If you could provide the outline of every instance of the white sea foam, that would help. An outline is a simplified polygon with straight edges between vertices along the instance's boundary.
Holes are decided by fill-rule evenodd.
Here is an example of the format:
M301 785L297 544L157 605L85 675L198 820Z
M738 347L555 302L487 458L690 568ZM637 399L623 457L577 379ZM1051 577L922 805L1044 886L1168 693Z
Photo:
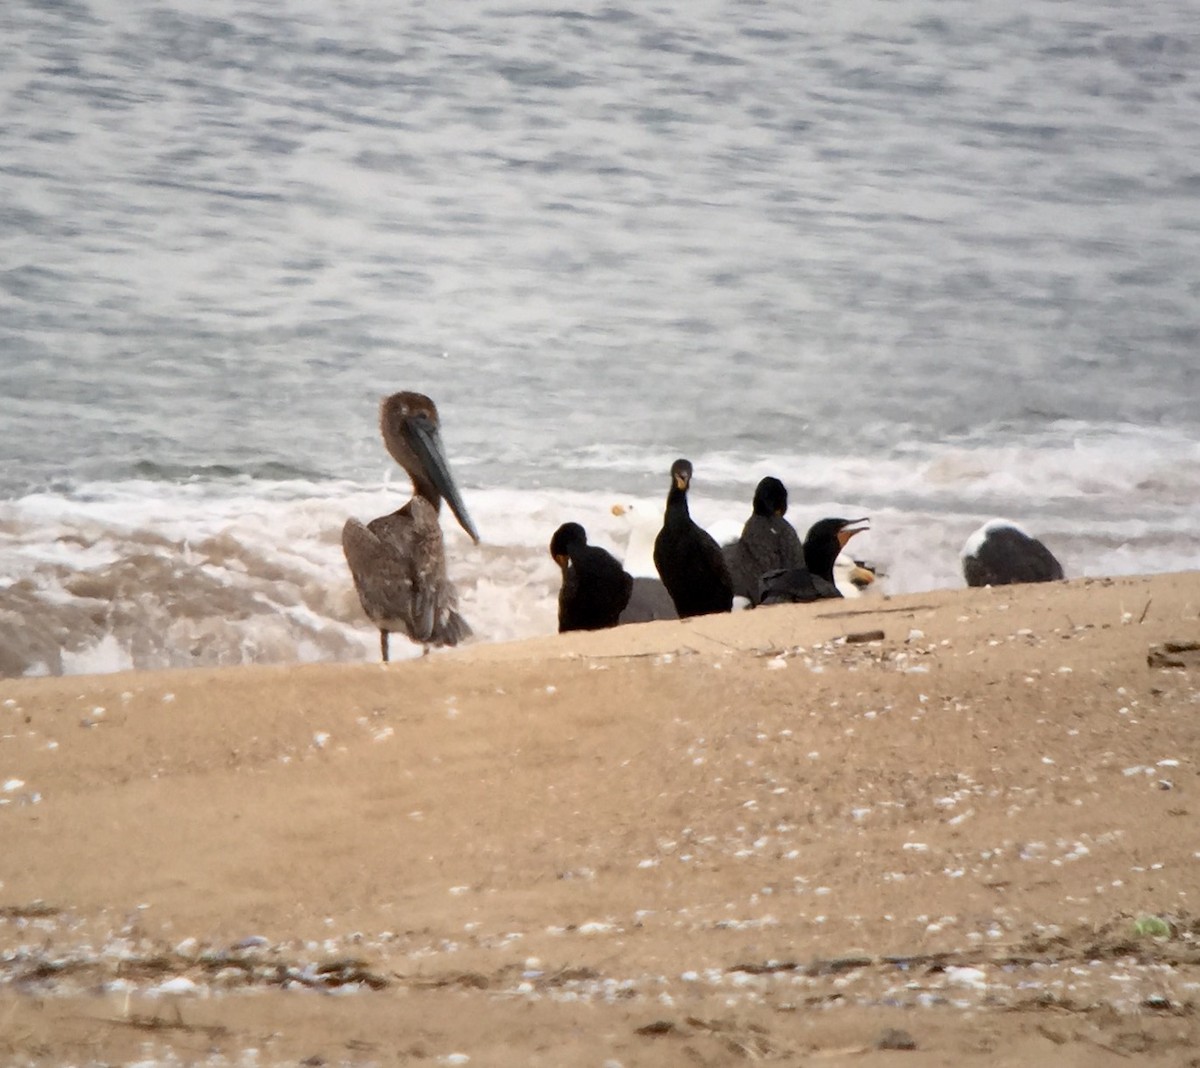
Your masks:
M348 515L366 519L392 510L409 491L402 475L371 487L346 480L273 482L245 479L89 483L66 493L40 493L0 503L0 674L105 672L127 668L256 662L374 659L378 637L361 612L340 548L340 529ZM1127 457L1122 465L1109 465L1112 442L1098 452L1070 445L1008 456L1003 476L982 469L1002 459L1003 450L985 450L967 465L956 450L930 447L920 462L896 455L872 464L847 456L807 470L761 460L738 473L717 457L698 464L690 505L696 520L727 537L736 535L749 512L749 499L761 474L777 473L790 487L789 517L801 533L816 519L829 514L870 514L871 530L854 539L853 554L879 567L883 593L962 586L958 548L981 521L972 484L1028 476L1023 501L1008 500L1063 563L1068 576L1183 570L1200 564L1193 532L1200 524L1200 495L1181 499L1179 485L1197 479L1200 466L1181 457L1172 482L1166 454ZM664 497L627 494L614 476L614 488L586 492L554 489L463 489L484 541L476 547L447 514L443 516L450 570L477 641L500 641L553 632L559 574L546 549L550 532L567 519L583 523L591 541L624 558L632 536L652 544ZM805 488L804 472L822 480L861 487L842 502ZM957 497L947 488L946 470L969 471ZM417 655L417 648L398 639L391 644L396 657ZM612 513L616 502L631 506L637 522ZM639 571L651 574L652 562L642 559Z

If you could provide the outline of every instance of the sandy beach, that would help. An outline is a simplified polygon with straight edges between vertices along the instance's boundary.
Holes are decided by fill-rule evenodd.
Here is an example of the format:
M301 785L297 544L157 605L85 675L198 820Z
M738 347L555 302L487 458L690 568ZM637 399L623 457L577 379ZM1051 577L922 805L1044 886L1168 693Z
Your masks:
M1200 1065L1200 651L1200 572L801 605L449 651L394 665L312 665L0 680L0 1061L7 1065L724 1065L760 1060L799 1065Z

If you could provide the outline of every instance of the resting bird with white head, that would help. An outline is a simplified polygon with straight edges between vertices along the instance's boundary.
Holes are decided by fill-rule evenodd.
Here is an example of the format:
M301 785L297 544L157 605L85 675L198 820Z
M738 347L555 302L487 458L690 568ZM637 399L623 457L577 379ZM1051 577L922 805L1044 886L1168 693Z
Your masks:
M379 629L382 660L389 661L389 633L398 632L421 644L426 654L431 646L455 645L472 633L457 609L457 592L447 576L444 546L439 520L440 503L444 496L459 523L477 545L480 539L450 472L441 440L439 416L432 400L421 393L399 392L384 399L380 407L380 428L387 450L412 478L414 495L402 508L364 524L353 518L346 521L342 534L343 548L364 612Z
M996 518L985 523L968 538L960 555L966 585L973 587L1056 581L1064 579L1064 571L1060 562L1043 543L1013 521Z

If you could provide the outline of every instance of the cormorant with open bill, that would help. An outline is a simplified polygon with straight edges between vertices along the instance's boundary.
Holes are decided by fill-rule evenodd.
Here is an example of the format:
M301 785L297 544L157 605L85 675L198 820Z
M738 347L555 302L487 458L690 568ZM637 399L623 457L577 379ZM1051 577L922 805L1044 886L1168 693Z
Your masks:
M801 603L844 596L835 585L833 572L836 559L851 537L867 529L868 518L859 519L825 518L810 527L803 544L805 566L768 572L761 577L759 603L766 605L784 603Z

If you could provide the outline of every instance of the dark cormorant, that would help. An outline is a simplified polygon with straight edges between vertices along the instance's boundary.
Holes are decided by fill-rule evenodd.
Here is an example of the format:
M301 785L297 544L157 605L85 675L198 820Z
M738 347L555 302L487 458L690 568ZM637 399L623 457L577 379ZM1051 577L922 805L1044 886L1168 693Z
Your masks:
M603 548L588 545L585 530L579 523L565 523L557 529L550 542L550 554L562 570L562 581L558 601L558 632L601 629L616 626L630 599L634 581L617 560Z
M663 526L655 540L654 561L660 576L675 605L679 618L731 611L733 596L732 582L721 550L715 539L690 518L687 495L693 471L692 465L687 459L677 459L671 469L671 487L667 498Z
M961 552L963 574L968 586L1005 585L1009 584L1054 581L1064 579L1064 573L1061 564L1041 541L1033 537L1016 524L1002 519L993 519L982 526L969 537Z
M775 477L765 477L759 483L754 494L752 515L746 522L738 540L724 546L722 550L733 584L733 592L754 604L758 603L760 578L767 572L805 566L804 551L796 531L784 517L788 508L787 492L782 482Z
M380 428L387 450L412 478L413 497L395 512L364 523L352 518L345 523L342 534L343 548L364 612L379 629L382 660L389 661L389 632L402 632L428 652L430 646L455 645L472 632L457 609L457 592L447 576L439 512L443 496L463 528L477 544L480 540L450 473L440 436L438 414L433 401L421 393L401 392L386 398L380 405Z
M765 604L807 602L828 598L839 598L843 596L834 583L834 564L840 552L853 535L870 528L856 525L868 523L866 518L851 520L839 518L827 518L819 521L810 528L803 543L805 566L778 570L762 575L759 602Z

